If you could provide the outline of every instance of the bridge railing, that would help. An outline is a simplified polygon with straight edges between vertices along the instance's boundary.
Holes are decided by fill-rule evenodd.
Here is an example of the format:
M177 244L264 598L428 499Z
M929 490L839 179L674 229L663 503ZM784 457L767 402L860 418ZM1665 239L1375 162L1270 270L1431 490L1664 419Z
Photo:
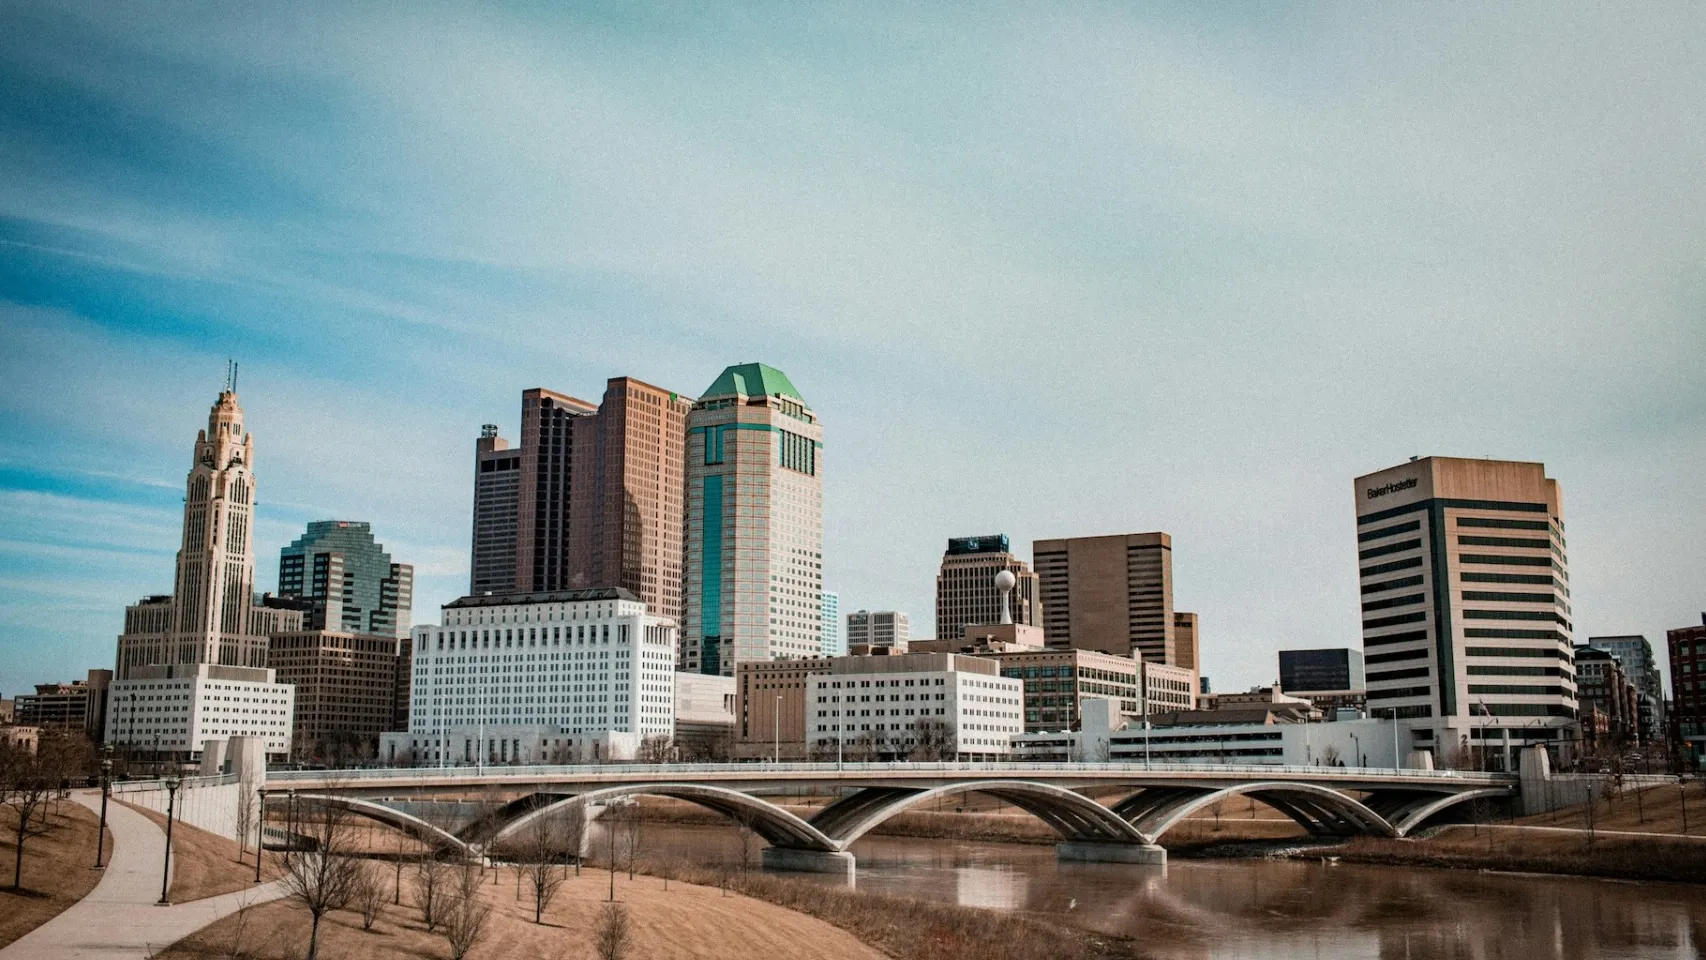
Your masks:
M639 776L664 780L714 776L739 778L786 774L1008 774L1019 778L1053 774L1075 774L1117 777L1178 774L1305 778L1327 781L1393 780L1438 781L1516 781L1515 774L1468 771L1260 764L1102 762L907 762L671 763L651 764L625 763L552 765L467 765L321 770L268 771L268 783L299 781L322 782L333 780L355 785L363 781L456 778L526 779L541 778L620 778Z

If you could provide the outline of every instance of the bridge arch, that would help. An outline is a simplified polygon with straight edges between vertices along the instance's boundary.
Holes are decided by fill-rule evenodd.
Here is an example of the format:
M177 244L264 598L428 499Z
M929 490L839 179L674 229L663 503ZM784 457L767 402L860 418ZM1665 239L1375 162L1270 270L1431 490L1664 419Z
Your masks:
M622 786L590 791L538 806L495 828L481 845L490 848L518 833L537 820L574 809L601 805L613 800L644 795L684 800L717 812L737 823L747 825L772 846L834 853L839 849L833 840L816 827L792 813L764 799L727 788L700 784L660 783Z
M1396 838L1403 835L1382 816L1355 799L1335 790L1304 782L1260 781L1221 788L1152 788L1120 802L1113 808L1129 820L1137 830L1155 842L1170 829L1196 812L1233 796L1248 795L1277 809L1313 833L1366 834Z
M474 851L463 839L425 820L383 804L359 798L321 794L310 794L296 796L297 802L328 808L340 809L359 816L385 824L399 830L421 842L441 850L453 850L464 855L471 855Z
M1394 826L1399 837L1405 837L1412 831L1422 826L1428 819L1457 805L1483 799L1508 798L1511 791L1501 788L1481 788L1443 795L1426 802L1415 805L1396 816Z
M943 797L979 792L1021 808L1049 825L1066 840L1143 843L1149 842L1138 829L1106 806L1067 788L1031 781L1009 780L964 782L928 789L868 788L836 801L812 818L811 825L819 827L842 851L870 830L902 812Z

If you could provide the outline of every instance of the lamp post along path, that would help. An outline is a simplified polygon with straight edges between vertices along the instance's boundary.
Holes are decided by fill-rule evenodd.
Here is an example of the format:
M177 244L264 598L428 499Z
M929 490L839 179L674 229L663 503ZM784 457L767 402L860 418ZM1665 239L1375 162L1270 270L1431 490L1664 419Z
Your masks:
M161 894L158 904L164 906L170 906L168 892L170 877L170 869L175 808L175 795L181 781L176 777L167 777L164 781L168 791L167 828L163 862Z

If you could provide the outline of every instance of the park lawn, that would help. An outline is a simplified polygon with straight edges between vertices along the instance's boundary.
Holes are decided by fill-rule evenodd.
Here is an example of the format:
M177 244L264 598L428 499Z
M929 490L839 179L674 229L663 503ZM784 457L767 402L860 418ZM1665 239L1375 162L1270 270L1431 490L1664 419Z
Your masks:
M254 885L253 848L240 858L238 845L233 841L175 819L172 828L173 852L173 873L169 896L173 903L187 902L249 888ZM155 811L127 804L130 808L147 817L163 829L166 825L165 815ZM276 879L279 875L270 854L263 866L263 879Z
M10 944L70 907L94 888L103 874L92 868L96 854L97 815L73 800L65 800L49 806L49 832L26 839L24 847L23 892L11 888L16 858L16 812L9 808L0 808L0 914L0 947ZM112 837L109 829L105 842L108 856L112 850Z

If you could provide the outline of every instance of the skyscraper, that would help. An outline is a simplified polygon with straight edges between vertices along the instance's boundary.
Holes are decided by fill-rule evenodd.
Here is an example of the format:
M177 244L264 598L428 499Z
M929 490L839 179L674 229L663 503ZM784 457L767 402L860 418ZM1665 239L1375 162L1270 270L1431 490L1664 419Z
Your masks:
M1173 598L1171 539L1165 532L1039 540L1033 543L1033 556L1042 585L1045 636L1048 646L1090 649L1125 656L1138 649L1146 661L1181 666Z
M305 628L392 637L407 637L411 626L412 598L412 565L395 563L373 536L368 522L318 521L309 523L305 534L280 551L279 596L311 600L312 606L305 618Z
M845 625L845 641L848 648L858 645L873 647L905 647L910 638L909 619L907 613L896 611L873 611L860 610L847 615Z
M630 377L610 379L595 417L576 423L571 508L570 573L567 589L626 588L645 602L652 615L681 620L684 453L690 399ZM549 582L534 589L563 589Z
M118 638L117 679L128 679L136 668L151 665L209 664L265 668L269 629L299 623L299 613L255 606L253 592L254 568L252 530L255 489L253 436L244 432L243 413L233 388L222 391L210 410L207 428L198 432L187 477L181 545L177 555L174 591L170 597L151 597L126 609L125 633Z
M839 612L839 598L836 592L822 591L822 635L823 657L846 656L847 648L846 636Z
M1004 534L949 539L937 576L936 637L943 640L958 638L966 625L996 624L1001 622L1001 596L995 585L995 574L1003 569L1013 573L1016 579L1011 599L1013 623L1034 626L1039 625L1043 615L1038 578L1025 562L1011 554L1008 537Z
M1506 734L1514 745L1564 738L1576 717L1567 554L1559 487L1538 463L1427 457L1355 479L1363 638L1370 715L1403 720L1413 741L1400 749L1430 749L1440 764L1471 755L1499 762Z
M470 595L503 594L515 591L521 456L520 451L511 449L494 424L485 424L477 441L472 521Z
M622 587L639 596L653 613L673 619L680 617L683 456L686 416L691 402L677 394L628 377L610 379L600 406L540 387L523 392L520 445L512 450L491 424L484 428L477 449L471 595Z
M681 670L733 676L736 660L818 657L822 650L822 426L799 392L782 372L759 362L728 367L697 402L687 417L685 578Z

